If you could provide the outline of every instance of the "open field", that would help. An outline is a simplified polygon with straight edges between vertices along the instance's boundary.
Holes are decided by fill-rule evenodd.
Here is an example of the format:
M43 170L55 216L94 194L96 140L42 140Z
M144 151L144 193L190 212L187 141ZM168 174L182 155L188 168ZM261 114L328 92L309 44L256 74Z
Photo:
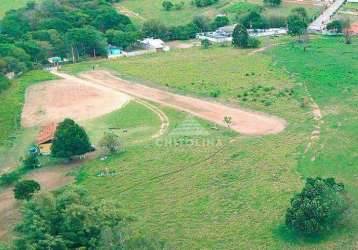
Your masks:
M340 38L316 38L310 41L308 52L304 53L302 47L294 42L271 49L266 52L254 54L229 48L212 48L206 51L196 48L134 58L95 62L98 66L116 71L120 76L180 92L234 103L247 107L280 115L288 121L288 129L279 134L261 137L245 137L221 128L217 131L211 129L211 124L196 118L187 118L186 114L177 112L169 108L163 108L171 123L169 131L157 141L141 145L134 145L121 154L112 157L105 161L96 161L85 164L79 177L79 184L89 189L94 197L101 199L118 199L137 218L133 229L153 234L168 242L171 248L195 248L246 249L254 247L261 249L355 249L357 242L357 215L353 215L327 238L306 242L286 231L283 225L284 212L293 193L300 189L303 177L311 176L334 177L345 183L356 205L357 198L357 156L354 152L357 145L354 134L357 129L357 116L354 112L357 101L357 74L357 40L350 46L344 45ZM176 132L189 122L209 132L195 135ZM309 107L301 107L300 100L310 93L317 104L313 109L316 114L314 120ZM99 178L94 175L104 167L121 173L116 177ZM78 73L89 69L94 62L70 66L66 71ZM255 87L259 85L274 89L265 94ZM272 103L266 106L261 98L271 99ZM319 124L319 135L311 134ZM219 95L210 95L214 90L219 90ZM282 91L286 93L283 98L278 94Z
M358 143L358 137L356 136L358 129L358 115L357 111L358 95L358 56L358 40L354 39L352 45L345 45L342 38L323 38L319 40L312 41L307 53L304 53L301 47L296 45L274 49L272 53L280 66L284 67L290 72L295 75L295 78L306 85L309 91L320 107L323 116L322 121L320 138L315 143L312 148L300 161L297 168L303 176L333 176L345 183L354 200L355 208L352 212L354 215L349 228L343 233L347 235L343 238L350 237L356 238L356 247L357 245L358 219L357 215L358 189L358 157L357 153ZM314 59L320 57L319 61ZM336 242L341 242L337 238Z
M157 19L168 25L174 26L175 25L182 25L191 21L195 15L204 15L210 18L214 18L218 14L228 14L231 19L234 20L236 14L242 15L248 11L246 3L251 4L253 6L264 7L263 1L257 0L251 0L242 4L244 2L237 0L220 0L219 3L203 8L198 8L190 4L192 0L184 0L185 6L180 10L164 11L161 0L125 0L116 5L123 14L129 15L135 21L140 23L150 19ZM280 7L265 7L263 13L266 16L274 15L283 16L288 16L291 10L296 7L305 7L310 15L315 15L320 11L320 7L314 5L313 1L308 0L302 1L297 1L293 0L291 1L284 1Z
M214 47L207 50L199 48L192 48L184 50L174 50L168 53L147 55L134 58L123 58L112 61L107 60L83 63L64 68L65 72L76 73L90 70L93 65L111 70L116 73L122 78L150 85L155 85L182 94L189 94L212 100L218 100L231 103L280 116L285 109L285 115L289 115L290 111L285 108L287 101L293 105L299 105L295 96L299 94L300 90L283 72L275 67L270 57L259 53L251 54L252 50L245 51L233 49L229 47ZM293 89L297 87L297 92Z

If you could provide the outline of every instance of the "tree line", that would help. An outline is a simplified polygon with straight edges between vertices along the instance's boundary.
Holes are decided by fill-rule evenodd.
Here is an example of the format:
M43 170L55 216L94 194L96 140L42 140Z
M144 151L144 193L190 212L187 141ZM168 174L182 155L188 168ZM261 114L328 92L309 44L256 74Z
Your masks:
M82 57L105 55L108 40L114 39L114 37L126 35L135 41L138 30L127 16L118 13L111 5L112 0L80 0L76 1L64 0L48 0L40 3L30 2L24 7L20 9L7 12L0 24L1 29L0 38L0 73L4 74L8 72L12 72L19 73L47 62L47 58L55 56L70 58L75 61ZM123 47L128 46L128 41L123 41Z

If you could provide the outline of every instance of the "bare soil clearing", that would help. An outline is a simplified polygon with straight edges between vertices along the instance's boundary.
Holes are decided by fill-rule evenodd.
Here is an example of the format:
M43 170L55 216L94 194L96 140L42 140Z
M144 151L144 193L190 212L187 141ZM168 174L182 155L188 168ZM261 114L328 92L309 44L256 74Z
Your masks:
M91 84L86 81L82 81L77 78L67 78L65 79L57 80L42 84L32 86L27 91L25 102L22 115L22 126L29 127L47 124L51 122L58 122L66 118L71 118L77 120L82 120L97 117L111 112L118 109L130 100L129 96L119 92L115 92L99 86Z
M175 94L162 90L150 87L140 84L120 79L108 72L102 70L98 70L81 74L81 77L89 81L100 85L109 87L136 97L159 103L179 110L184 111L204 119L211 121L220 125L225 126L224 117L228 116L232 118L232 123L231 128L240 133L248 135L262 135L279 133L285 129L286 121L278 117L270 116L265 114L227 106L219 103L207 101L192 97ZM65 74L61 74L61 77L73 77Z

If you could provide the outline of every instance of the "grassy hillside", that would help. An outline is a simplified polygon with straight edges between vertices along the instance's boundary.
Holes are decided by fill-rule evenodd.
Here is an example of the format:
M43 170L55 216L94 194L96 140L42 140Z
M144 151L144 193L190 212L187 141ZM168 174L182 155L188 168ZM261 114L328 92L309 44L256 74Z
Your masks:
M288 127L282 134L262 137L246 137L221 129L213 131L210 123L194 118L189 118L183 113L166 108L162 108L169 117L171 124L170 130L161 140L146 144L131 145L124 153L111 157L107 162L96 161L83 166L79 184L89 189L94 197L101 199L117 199L137 218L132 229L155 235L168 242L171 248L247 249L251 248L280 249L350 249L356 247L357 231L356 215L352 216L327 237L307 242L289 233L283 225L285 212L292 194L301 188L303 178L309 176L335 177L345 183L355 203L358 199L356 182L357 162L355 151L357 144L354 134L358 131L356 110L357 96L356 82L357 60L357 45L346 46L337 38L327 39L319 38L311 41L308 52L294 42L280 46L264 54L253 54L249 51L235 50L230 48L192 49L112 61L99 61L98 65L115 71L123 77L171 89L178 92L213 98L211 92L218 92L216 99L280 115L288 121ZM323 115L320 141L304 154L315 124L308 107L302 108L300 99L306 96L305 86L322 109ZM195 136L175 133L190 120L209 132L209 136L199 135ZM104 168L115 170L121 174L112 178L97 178L96 173ZM77 72L91 68L94 62L72 66L66 71ZM258 85L275 88L271 92L263 93L256 89ZM279 93L286 88L293 91L292 95ZM272 100L268 106L261 102L262 98ZM189 143L197 140L204 143Z
M179 10L165 11L162 6L162 0L123 0L117 5L119 10L124 8L131 17L138 22L143 22L150 19L158 19L169 26L176 25L181 25L190 22L195 15L204 15L212 18L219 14L228 14L231 19L234 20L236 14L243 15L249 10L256 9L255 7L264 7L263 14L267 16L274 15L283 16L287 16L293 8L303 6L307 9L309 14L313 15L319 11L319 8L307 1L308 4L303 5L299 2L295 3L294 1L283 1L282 5L278 7L265 7L262 0L251 0L243 2L239 0L220 0L219 3L203 8L198 8L190 4L192 0L184 0L185 5L183 9ZM248 5L254 8L247 8ZM173 3L179 2L181 1L173 1Z
M301 87L293 84L284 72L275 68L269 56L259 55L250 55L251 51L245 51L219 47L206 50L198 48L174 51L166 54L158 54L113 61L100 61L95 63L118 72L122 76L171 89L178 92L213 98L211 92L219 93L216 99L235 103L280 115L288 121L288 128L282 134L262 137L251 137L241 136L225 129L212 130L213 125L205 121L189 117L184 113L161 107L170 119L170 131L160 139L149 143L132 145L125 152L106 161L96 161L85 165L80 175L80 184L88 188L97 199L118 199L136 218L133 229L156 235L167 242L174 248L196 248L225 249L258 247L281 248L291 244L280 240L279 235L275 233L283 222L284 212L293 193L300 188L302 182L296 171L298 155L306 142L313 125L307 108L300 108ZM209 133L208 135L193 135L176 132L193 123ZM119 174L115 178L98 178L95 174L104 169L116 170ZM77 72L91 68L92 62L67 67L66 71ZM286 88L295 90L293 95L275 95ZM263 99L272 101L271 105L262 104ZM268 90L255 90L259 85ZM247 93L245 102L239 95L243 95Z
M321 38L323 39L311 41L309 50L304 54L302 47L296 44L286 47L283 46L273 50L272 54L275 58L280 66L284 67L296 77L297 81L304 83L313 97L319 105L323 115L320 138L308 153L302 157L298 165L298 169L303 176L333 176L345 183L353 198L354 203L356 208L358 200L358 157L357 153L358 143L358 138L356 135L358 131L358 115L357 111L358 95L358 74L358 39L353 40L353 45L345 45L342 38ZM357 211L356 209L351 213L355 216L349 223L351 227L346 228L346 234L344 238L354 237L357 238L358 228L358 222Z
M29 3L29 0L1 0L0 3L0 18L2 18L5 13L10 10L19 8L25 6L28 1ZM37 1L39 0L34 0Z

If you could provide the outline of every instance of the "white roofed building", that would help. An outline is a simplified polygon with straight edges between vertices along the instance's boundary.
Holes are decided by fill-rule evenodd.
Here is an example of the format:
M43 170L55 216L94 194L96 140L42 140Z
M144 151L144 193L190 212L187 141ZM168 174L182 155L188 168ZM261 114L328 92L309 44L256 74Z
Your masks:
M160 39L149 38L145 38L144 40L139 41L139 42L144 49L148 50L165 51L169 51L170 49L170 47L165 44L165 42Z

